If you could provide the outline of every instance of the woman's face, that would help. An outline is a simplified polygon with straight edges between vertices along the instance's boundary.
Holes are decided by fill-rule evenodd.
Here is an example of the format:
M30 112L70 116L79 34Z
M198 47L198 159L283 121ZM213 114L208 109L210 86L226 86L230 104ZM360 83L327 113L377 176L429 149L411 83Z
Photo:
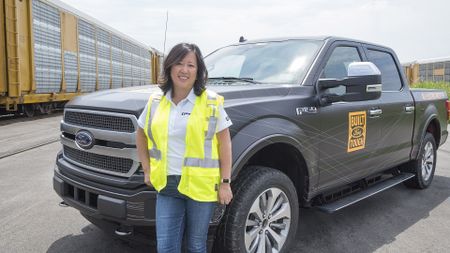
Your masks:
M170 75L173 82L174 88L186 90L190 90L193 86L195 82L197 74L197 61L196 56L193 52L189 52L182 60L171 67Z

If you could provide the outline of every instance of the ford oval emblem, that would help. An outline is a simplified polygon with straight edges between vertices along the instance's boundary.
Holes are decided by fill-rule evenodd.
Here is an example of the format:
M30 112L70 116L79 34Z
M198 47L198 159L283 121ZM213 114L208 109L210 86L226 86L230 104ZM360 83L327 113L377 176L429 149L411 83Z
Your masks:
M89 149L93 147L95 143L95 141L93 136L89 131L83 130L81 130L77 132L75 136L75 142L78 147L82 149Z

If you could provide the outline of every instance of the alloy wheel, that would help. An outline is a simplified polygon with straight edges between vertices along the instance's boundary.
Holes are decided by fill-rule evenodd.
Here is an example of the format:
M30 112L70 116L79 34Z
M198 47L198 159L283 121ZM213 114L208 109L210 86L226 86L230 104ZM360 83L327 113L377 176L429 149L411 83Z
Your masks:
M279 252L286 241L291 223L291 207L288 199L285 193L279 188L272 187L266 190L256 198L250 209L245 226L245 241L246 251L251 253L258 252Z
M422 176L424 181L428 181L432 174L432 172L434 165L434 151L433 146L431 142L427 142L424 148L424 153L422 157L422 167L421 165L422 172Z

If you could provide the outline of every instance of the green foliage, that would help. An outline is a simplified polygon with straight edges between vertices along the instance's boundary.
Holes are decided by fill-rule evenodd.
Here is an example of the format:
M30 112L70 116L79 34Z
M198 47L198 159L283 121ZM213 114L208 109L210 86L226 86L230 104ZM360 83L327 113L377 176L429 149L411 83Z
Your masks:
M421 88L434 89L438 89L445 90L447 93L447 95L450 99L450 83L446 82L423 82L419 83L416 83L412 85L411 84L411 88Z

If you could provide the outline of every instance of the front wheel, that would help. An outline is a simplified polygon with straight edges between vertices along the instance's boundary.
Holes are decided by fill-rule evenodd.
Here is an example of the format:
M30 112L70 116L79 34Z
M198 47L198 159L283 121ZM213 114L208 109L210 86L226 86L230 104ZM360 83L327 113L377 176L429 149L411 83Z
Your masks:
M239 177L236 187L235 198L227 209L226 213L218 230L218 237L222 239L222 244L221 251L230 252L286 252L293 242L296 234L297 228L299 209L297 193L292 181L282 172L271 168L254 166L247 169L246 173Z
M424 189L430 186L433 179L436 165L437 149L436 143L434 138L431 133L426 133L419 151L419 155L417 159L410 162L402 166L404 171L411 172L416 176L405 182L405 184L407 187L419 189Z

